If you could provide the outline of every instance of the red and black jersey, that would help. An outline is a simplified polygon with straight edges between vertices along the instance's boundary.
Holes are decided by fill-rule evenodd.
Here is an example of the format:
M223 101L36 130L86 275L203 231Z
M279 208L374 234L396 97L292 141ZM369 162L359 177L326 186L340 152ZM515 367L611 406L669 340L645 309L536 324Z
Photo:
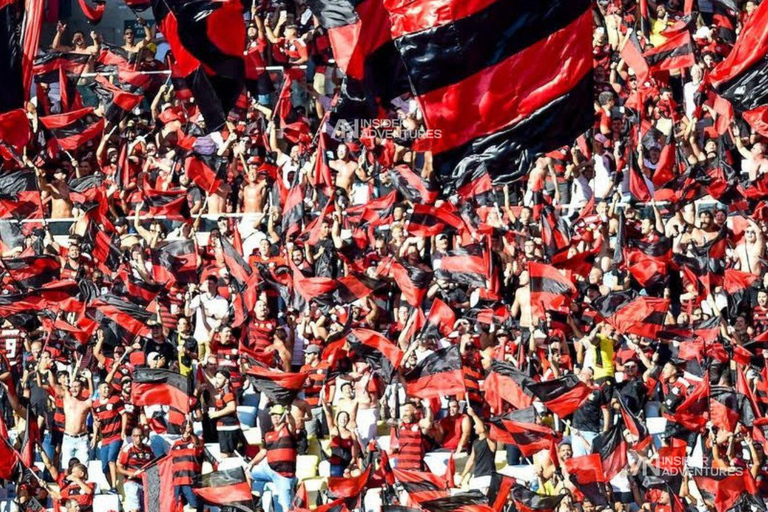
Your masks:
M239 360L240 356L237 343L233 341L225 344L221 342L217 333L211 343L210 349L212 354L216 357L217 368L230 371L232 387L237 390L243 387L243 377L240 370Z
M19 368L22 359L24 332L18 329L0 329L0 353L5 356L11 368Z
M102 441L105 445L121 439L122 435L122 416L124 413L124 406L120 397L114 395L105 400L102 397L92 403L92 408L94 416L99 422L100 430L102 437Z
M264 437L268 463L271 469L283 476L289 478L293 478L296 472L297 450L296 440L285 425L279 429L268 432Z
M150 447L144 444L137 446L132 443L122 449L119 456L118 461L125 469L137 471L142 468L150 462L153 458L153 453ZM137 482L140 481L140 477L130 478L129 479Z
M219 411L223 410L228 404L233 403L237 406L236 397L232 390L229 386L226 386L219 390L216 395L215 406L216 410ZM216 421L217 430L234 430L239 427L239 422L235 411L219 418L216 418L217 422Z
M62 512L66 512L64 505L68 500L75 500L80 506L80 511L89 512L93 510L93 501L94 497L92 484L85 484L91 491L86 493L78 484L67 479L65 475L61 474L58 479L58 484L60 488L60 504L58 510Z
M419 423L402 423L398 429L398 435L399 451L396 458L398 469L413 470L421 470L423 466L424 453L424 440Z
M276 321L271 319L264 320L252 319L249 325L247 333L247 347L254 355L258 361L267 365L271 366L275 356L271 353L266 353L265 349L273 344L273 337L277 327Z
M768 307L757 305L752 311L752 319L753 325L755 329L755 334L760 334L768 330Z
M304 399L310 407L318 407L320 394L327 375L328 367L329 367L328 362L322 361L316 366L306 365L302 366L300 372L304 373L308 373L307 381L304 388Z
M54 404L53 425L52 430L56 432L63 433L65 428L65 417L63 401L63 397L55 393L54 398Z
M132 432L133 428L139 426L140 414L140 407L135 406L129 402L131 396L124 396L123 399L124 400L123 413L127 418L126 425L126 433Z
M200 475L202 467L203 446L192 438L187 440L179 439L172 445L170 453L172 461L173 486L192 486L195 475Z

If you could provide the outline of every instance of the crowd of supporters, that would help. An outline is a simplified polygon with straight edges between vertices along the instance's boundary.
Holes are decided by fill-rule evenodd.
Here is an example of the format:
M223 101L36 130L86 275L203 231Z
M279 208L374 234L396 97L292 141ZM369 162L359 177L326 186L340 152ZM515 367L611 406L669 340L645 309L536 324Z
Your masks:
M13 510L95 511L242 510L553 512L765 511L768 383L768 287L765 239L768 234L768 124L757 116L740 115L714 88L712 76L751 23L752 34L768 31L768 7L753 0L597 0L592 7L595 124L572 144L536 155L514 180L496 184L489 173L475 173L458 187L445 186L417 139L447 135L429 130L418 100L408 92L377 105L377 124L340 119L340 97L350 95L312 1L256 1L246 13L245 86L220 130L208 131L190 80L179 77L162 31L142 19L116 43L59 25L36 59L34 95L21 121L33 135L17 144L18 118L0 117L0 272L0 470Z

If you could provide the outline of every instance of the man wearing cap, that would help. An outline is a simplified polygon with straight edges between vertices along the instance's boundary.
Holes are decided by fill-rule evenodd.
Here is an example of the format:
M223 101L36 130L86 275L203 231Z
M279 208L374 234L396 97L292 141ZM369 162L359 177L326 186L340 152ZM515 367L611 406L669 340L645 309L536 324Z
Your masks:
M293 499L296 470L297 450L294 420L283 405L275 404L270 409L270 418L274 429L264 434L265 450L261 450L248 465L253 483L253 489L262 494L266 483L270 482L276 487L276 498L273 502L275 512L287 512L291 507L291 503Z

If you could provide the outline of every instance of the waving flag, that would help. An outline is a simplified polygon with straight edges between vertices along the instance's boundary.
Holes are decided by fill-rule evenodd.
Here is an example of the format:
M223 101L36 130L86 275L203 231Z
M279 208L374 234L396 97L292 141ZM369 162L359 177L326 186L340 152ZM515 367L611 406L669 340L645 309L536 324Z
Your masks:
M117 87L111 83L101 75L98 75L93 84L93 90L97 95L104 109L104 118L112 124L118 124L142 101L143 95L129 93Z
M390 382L399 366L403 356L403 352L393 343L381 334L368 329L358 328L353 328L347 336L351 351L367 362L374 371L380 373L382 378Z
M61 148L65 150L72 151L77 149L86 143L96 138L101 136L104 128L104 119L94 114L94 109L90 107L70 112L64 114L52 115L39 118L42 125L52 133L56 141Z
M274 402L283 405L290 405L293 401L298 393L303 389L308 374L304 373L286 373L272 370L256 366L251 366L246 372L251 380L255 388L264 393Z
M535 382L516 367L505 361L493 360L485 380L485 399L497 414L503 410L503 400L508 402L518 409L525 409L533 403L533 394L528 387Z
M523 3L506 0L467 2L456 0L422 0L406 3L393 0L384 0L392 23L392 36L401 55L422 110L427 128L440 131L440 137L420 140L434 152L434 168L441 181L458 188L468 183L477 167L486 167L495 182L507 182L526 173L533 154L555 149L571 142L591 125L592 90L591 86L592 50L590 42L592 23L590 3L585 0L553 0Z
M243 467L238 467L195 476L193 491L206 503L214 505L225 506L243 512L256 512L257 509L253 502L250 482L246 477Z
M569 374L559 378L541 382L537 382L529 385L528 388L535 397L542 401L547 408L562 418L571 414L580 407L583 402L590 394L591 390L587 385L580 381L576 375Z
M538 494L519 484L515 484L512 488L511 495L518 512L554 512L558 509L561 501L566 495L550 496Z
M540 263L530 262L528 266L530 281L530 299L532 312L535 318L544 319L548 310L558 310L568 305L572 296L576 294L576 289L572 282L564 273L552 266Z
M189 376L184 376L168 369L141 367L135 369L133 373L133 383L131 391L132 402L137 406L165 405L173 407L185 414L190 411L190 399L192 391L192 384Z
M0 114L12 110L23 107L26 94L23 79L23 53L21 41L21 24L24 7L22 0L0 0L0 78Z
M244 84L245 73L243 53L245 49L245 27L242 16L242 7L239 0L220 2L205 0L190 2L183 0L152 0L153 12L159 28L171 48L176 65L192 91L205 120L207 131L219 130L226 123L226 115L235 104Z
M429 398L460 394L464 392L464 378L462 370L462 362L458 346L451 346L434 352L423 359L409 372L405 376L407 394L421 398Z

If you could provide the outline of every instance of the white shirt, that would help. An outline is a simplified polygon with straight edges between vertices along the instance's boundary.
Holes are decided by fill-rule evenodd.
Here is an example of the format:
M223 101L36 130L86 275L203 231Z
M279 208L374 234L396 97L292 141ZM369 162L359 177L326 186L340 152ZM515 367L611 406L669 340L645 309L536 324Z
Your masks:
M229 306L227 300L218 295L212 296L206 293L195 296L190 303L190 309L196 312L194 338L199 342L207 342L210 337L210 331L209 327L215 320L224 318L228 314Z

